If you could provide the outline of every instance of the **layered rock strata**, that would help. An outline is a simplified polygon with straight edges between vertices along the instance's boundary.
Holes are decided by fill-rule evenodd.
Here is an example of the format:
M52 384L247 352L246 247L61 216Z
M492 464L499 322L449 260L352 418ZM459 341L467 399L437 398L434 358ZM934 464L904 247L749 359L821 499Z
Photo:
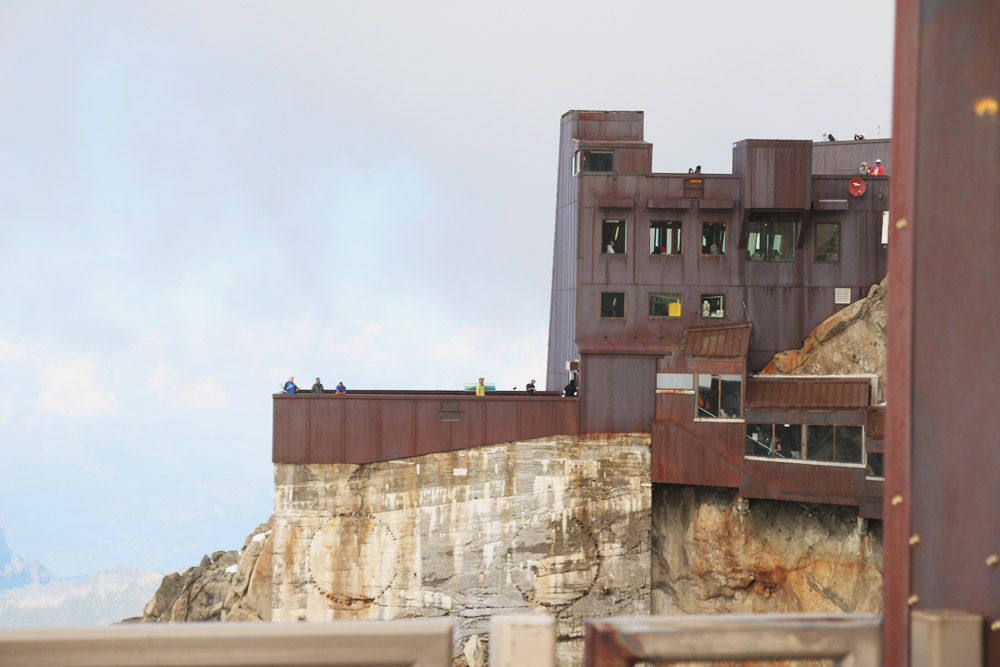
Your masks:
M624 435L599 439L563 436L364 465L276 464L275 493L273 620L389 619L413 617L450 616L457 622L454 654L461 662L480 654L488 638L488 618L499 613L547 613L557 618L560 665L581 662L583 621L586 616L647 614L649 610L650 447L648 435Z

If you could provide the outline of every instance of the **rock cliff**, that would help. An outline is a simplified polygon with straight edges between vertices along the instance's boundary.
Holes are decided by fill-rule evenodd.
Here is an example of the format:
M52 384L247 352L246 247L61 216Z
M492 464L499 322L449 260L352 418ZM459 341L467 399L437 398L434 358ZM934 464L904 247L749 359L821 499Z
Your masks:
M879 403L885 399L886 343L886 313L887 279L883 279L881 283L872 286L867 297L854 302L829 318L815 328L805 340L802 349L777 353L760 373L764 374L793 374L816 375L872 373L879 377Z
M257 621L270 621L271 609L272 568L270 539L273 522L272 516L266 523L262 524L248 537L239 551L219 551L203 558L200 564L181 573L171 573L165 577L153 598L146 604L141 618L127 619L127 622Z

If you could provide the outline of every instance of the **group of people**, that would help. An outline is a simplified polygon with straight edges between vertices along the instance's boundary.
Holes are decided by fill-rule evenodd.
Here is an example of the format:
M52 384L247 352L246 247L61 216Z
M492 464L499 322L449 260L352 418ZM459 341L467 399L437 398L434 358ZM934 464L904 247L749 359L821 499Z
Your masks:
M867 162L863 161L860 166L858 171L859 175L884 175L885 173L881 159L876 159L874 164L870 167Z
M691 168L689 167L688 173L691 174L701 174L702 172L702 166L698 164L695 168Z
M575 378L571 378L570 382L564 387L562 397L573 397L577 396L578 390L575 382ZM484 378L480 377L476 386L475 391L476 396L485 396L486 391L485 387ZM536 393L535 379L531 379L525 388L526 394L530 396Z
M288 394L302 393L294 381L294 375L284 384L283 393ZM326 392L319 377L317 377L315 382L310 391L312 394L321 394ZM333 393L338 394L347 394L347 388L341 380L336 387Z
M837 141L832 133L823 133L824 140L831 142ZM860 133L854 133L853 137L855 141L861 141L865 140L864 134Z

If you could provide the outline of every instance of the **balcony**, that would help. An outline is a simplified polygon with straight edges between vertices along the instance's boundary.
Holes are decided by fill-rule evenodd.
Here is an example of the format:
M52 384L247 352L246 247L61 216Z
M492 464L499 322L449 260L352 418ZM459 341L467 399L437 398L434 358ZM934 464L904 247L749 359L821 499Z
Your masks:
M491 392L480 398L469 392L429 391L353 391L346 394L324 393L275 394L273 398L273 440L272 459L274 463L369 463L556 435L574 435L579 433L579 398L562 398L558 392L539 392L532 396L519 392Z

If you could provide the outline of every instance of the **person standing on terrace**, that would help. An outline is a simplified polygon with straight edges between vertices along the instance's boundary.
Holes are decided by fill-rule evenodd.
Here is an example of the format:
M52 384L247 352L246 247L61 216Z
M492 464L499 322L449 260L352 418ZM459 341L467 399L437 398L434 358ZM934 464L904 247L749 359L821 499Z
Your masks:
M531 379L531 380L526 386L526 391L527 395L535 395L535 379Z
M346 394L346 387L342 381L340 381L336 387L336 393L339 394Z
M324 388L319 377L317 377L315 383L311 389L311 393L320 394L324 393Z
M484 378L480 377L476 386L475 390L476 396L485 396L485 391Z
M285 394L294 394L298 392L298 388L294 381L294 376L291 376L284 386L283 390Z

